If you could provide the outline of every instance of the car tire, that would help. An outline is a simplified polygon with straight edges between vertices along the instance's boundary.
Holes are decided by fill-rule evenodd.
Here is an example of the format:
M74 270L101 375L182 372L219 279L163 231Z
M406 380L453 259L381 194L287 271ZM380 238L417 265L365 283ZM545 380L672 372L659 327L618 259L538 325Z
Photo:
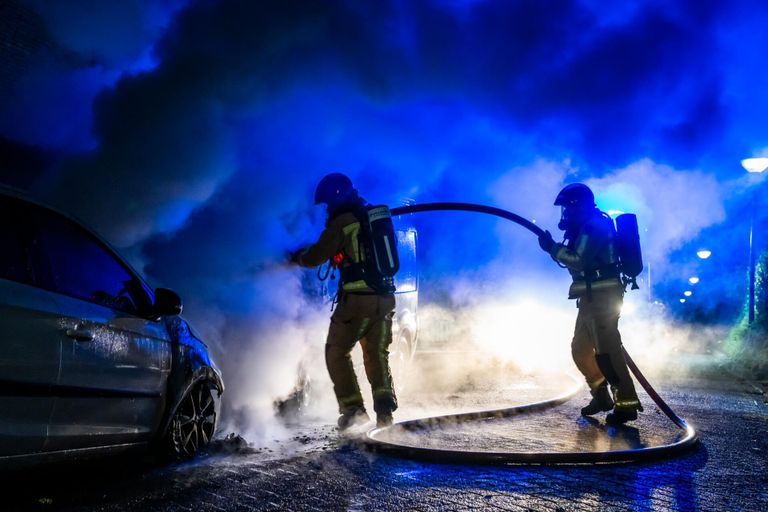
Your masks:
M396 392L403 392L406 387L407 376L412 357L412 348L410 335L407 331L400 334L391 353L393 357L390 358L392 376Z
M170 457L179 460L185 460L193 457L210 443L214 432L216 421L216 409L211 387L204 382L196 385L185 395L175 412L171 420L167 437L167 447Z

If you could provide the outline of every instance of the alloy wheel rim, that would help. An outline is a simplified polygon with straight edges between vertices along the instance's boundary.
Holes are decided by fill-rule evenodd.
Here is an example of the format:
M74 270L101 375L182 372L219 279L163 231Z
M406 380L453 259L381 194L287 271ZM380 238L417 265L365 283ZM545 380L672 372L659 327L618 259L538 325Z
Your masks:
M179 437L182 452L188 456L192 455L211 441L215 422L215 408L213 398L209 390L203 386L199 386L188 394L179 410L177 421Z

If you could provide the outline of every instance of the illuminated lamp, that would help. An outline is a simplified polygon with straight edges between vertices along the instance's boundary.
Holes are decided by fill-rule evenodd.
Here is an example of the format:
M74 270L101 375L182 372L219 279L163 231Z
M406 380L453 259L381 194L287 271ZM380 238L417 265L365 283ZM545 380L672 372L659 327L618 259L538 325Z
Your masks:
M751 203L751 214L749 238L749 288L748 323L752 324L755 317L755 254L753 244L753 229L755 220L756 200L757 192L754 190ZM749 158L741 160L741 164L747 172L757 174L764 172L768 166L768 158L764 157L759 157L755 158Z
M757 158L750 158L744 159L740 162L745 170L750 173L761 173L768 169L768 158L764 157Z

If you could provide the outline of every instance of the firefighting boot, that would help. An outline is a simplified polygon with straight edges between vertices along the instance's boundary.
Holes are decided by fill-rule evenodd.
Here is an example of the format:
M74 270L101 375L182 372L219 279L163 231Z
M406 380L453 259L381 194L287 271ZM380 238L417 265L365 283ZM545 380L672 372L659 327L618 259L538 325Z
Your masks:
M371 420L363 406L352 406L344 410L344 411L337 421L338 428L341 432L356 425L361 425Z
M597 388L591 391L592 399L589 404L581 409L581 414L585 416L590 416L600 412L609 411L613 408L614 404L608 385L607 381L603 381Z
M381 428L390 426L393 422L393 412L397 407L397 401L393 391L390 393L374 400L374 408L377 414L377 427Z
M609 413L606 417L606 424L613 425L620 425L630 421L636 420L638 416L636 409L615 408L613 412Z
M391 426L393 422L393 416L391 412L381 412L377 414L377 427L381 428Z

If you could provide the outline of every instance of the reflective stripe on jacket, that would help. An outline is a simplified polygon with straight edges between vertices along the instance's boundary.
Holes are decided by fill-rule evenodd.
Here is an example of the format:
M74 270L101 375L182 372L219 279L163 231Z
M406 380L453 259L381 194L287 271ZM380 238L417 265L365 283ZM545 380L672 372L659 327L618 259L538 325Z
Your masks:
M360 229L360 224L356 217L350 212L341 214L330 220L316 242L305 250L298 258L298 262L301 266L310 268L319 266L332 258L339 252L344 253L344 259L341 263L342 267L349 266L352 262L359 263L361 258L361 251L359 245L358 236ZM343 290L369 293L374 291L362 280L357 280L341 284Z
M550 252L553 258L567 267L572 277L573 282L569 290L569 298L575 298L583 296L587 293L587 283L589 282L591 289L601 289L617 287L622 287L619 277L615 249L615 230L611 219L598 211L585 223L572 243L566 245L559 243L554 244Z

